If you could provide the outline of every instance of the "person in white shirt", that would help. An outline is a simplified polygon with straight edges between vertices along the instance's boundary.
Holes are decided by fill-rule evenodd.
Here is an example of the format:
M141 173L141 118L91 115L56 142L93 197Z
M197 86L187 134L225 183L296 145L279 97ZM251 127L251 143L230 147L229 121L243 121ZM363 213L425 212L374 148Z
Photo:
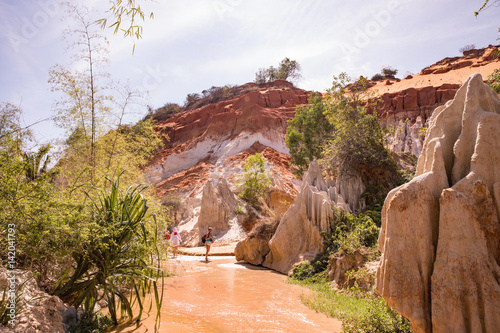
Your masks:
M176 227L173 228L173 233L171 237L171 240L173 248L173 257L176 258L178 249L180 244L182 243L182 240L178 231Z

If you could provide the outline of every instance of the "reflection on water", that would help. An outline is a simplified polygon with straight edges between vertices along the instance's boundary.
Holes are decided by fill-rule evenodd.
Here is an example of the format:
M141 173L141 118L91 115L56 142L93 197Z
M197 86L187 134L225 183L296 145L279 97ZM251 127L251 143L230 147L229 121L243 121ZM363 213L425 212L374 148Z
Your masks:
M308 290L298 286L285 284L286 276L273 271L246 264L236 263L234 257L212 257L213 261L205 263L202 257L191 257L183 256L175 262L177 276L165 279L165 291L161 313L161 321L160 332L323 332L340 332L341 323L337 320L318 313L305 307L300 300L300 295ZM115 332L154 332L154 312L136 326L119 329Z

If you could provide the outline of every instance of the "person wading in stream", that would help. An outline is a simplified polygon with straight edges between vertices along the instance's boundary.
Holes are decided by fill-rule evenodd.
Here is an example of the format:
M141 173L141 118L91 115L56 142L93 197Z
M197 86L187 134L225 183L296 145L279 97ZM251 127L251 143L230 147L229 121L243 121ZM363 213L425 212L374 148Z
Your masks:
M178 249L180 244L181 244L182 240L180 236L176 227L174 227L173 231L173 235L171 236L171 240L173 247L173 257L176 258Z
M212 243L213 245L214 240L214 236L212 234L212 227L209 227L208 229L208 233L205 238L206 254L205 258L207 263L209 260L208 261L208 256Z

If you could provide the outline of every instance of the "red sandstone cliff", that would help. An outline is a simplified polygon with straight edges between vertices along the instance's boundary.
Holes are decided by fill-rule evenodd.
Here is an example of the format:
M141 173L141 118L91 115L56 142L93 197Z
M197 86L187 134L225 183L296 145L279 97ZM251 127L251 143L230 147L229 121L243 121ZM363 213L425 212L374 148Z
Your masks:
M499 62L500 60L497 56L498 46L489 45L487 48L469 50L464 52L462 57L445 58L428 67L424 68L421 72L422 75L436 74L440 74L467 67L475 68L491 64L493 62Z
M272 83L261 85L250 83L243 86L247 92L230 99L211 104L179 114L159 124L158 128L170 138L164 150L154 157L146 171L147 176L155 185L157 191L160 196L171 195L179 196L184 205L182 220L186 230L199 230L198 219L205 220L202 203L204 195L206 186L209 181L216 191L219 185L225 188L226 184L232 192L236 190L237 175L241 175L246 157L257 152L262 153L268 162L267 169L273 181L270 198L291 198L296 194L299 182L295 177L289 163L289 155L284 139L288 120L293 118L296 105L307 103L308 92L296 88L286 81L277 81ZM225 220L221 225L226 225L226 229L230 229L234 206L219 214L219 218ZM198 239L193 236L193 245ZM214 210L208 207L205 211ZM229 231L221 229L221 233Z
M451 100L460 86L457 84L443 84L437 87L430 86L419 88L409 88L402 91L390 93L386 93L380 96L380 100L378 112L380 116L383 120L390 133L389 141L392 150L398 152L410 152L418 157L421 151L428 121L435 108Z
M163 151L153 158L146 171L147 176L154 183L159 196L176 196L183 202L181 229L190 233L193 246L197 241L197 234L209 223L217 225L222 235L231 234L238 218L233 212L243 203L234 196L238 175L242 175L244 160L251 154L260 151L268 161L267 169L273 181L269 200L277 202L290 201L296 194L301 181L296 179L289 164L290 160L284 138L288 120L294 117L295 106L307 103L308 92L297 88L285 81L277 81L272 83L261 85L250 83L235 88L239 94L230 98L180 113L158 124L159 130L170 137ZM371 89L377 89L381 102L378 112L390 132L390 146L395 151L411 152L418 156L421 152L428 120L436 107L444 104L453 98L458 88L472 72L480 72L485 79L495 68L500 67L500 60L493 55L498 46L491 46L485 49L468 51L463 57L447 58L404 80L390 80L376 83Z
M153 180L161 194L166 191L173 191L172 185L176 185L175 178L181 174L190 174L189 169L212 171L228 162L242 162L245 157L247 150L264 153L268 157L271 164L280 168L282 172L291 172L288 163L289 156L284 140L288 120L293 118L296 105L307 103L307 92L296 88L290 83L283 81L278 81L264 85L259 85L252 83L245 84L255 90L230 99L179 114L159 124L158 127L162 133L168 135L169 139L165 147L150 163L148 170L149 177ZM188 190L177 187L178 190ZM168 183L168 187L163 186Z
M421 151L428 121L435 108L453 99L457 90L467 79L473 73L480 73L485 80L495 69L500 67L500 58L498 54L500 47L491 45L486 48L475 50L466 51L462 57L446 58L426 68L420 73L402 80L389 80L376 83L371 89L376 90L381 100L380 108L378 111L390 132L390 146L392 150L410 152L419 157Z

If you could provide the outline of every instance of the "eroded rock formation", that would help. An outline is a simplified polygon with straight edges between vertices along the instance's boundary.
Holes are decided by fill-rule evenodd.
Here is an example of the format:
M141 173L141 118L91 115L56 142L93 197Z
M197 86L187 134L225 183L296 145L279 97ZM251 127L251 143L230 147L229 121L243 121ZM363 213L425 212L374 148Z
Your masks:
M235 216L234 212L238 205L242 204L242 202L236 198L229 188L229 184L223 179L217 183L216 189L213 185L211 181L207 182L203 191L199 217L198 222L199 227L206 230L211 225L214 234L219 234L228 230L230 226L229 220Z
M18 294L21 301L16 305L20 308L21 304L25 304L14 318L15 327L5 327L0 325L0 332L18 332L27 333L46 332L65 333L62 314L66 308L61 299L56 296L52 296L40 290L37 285L35 280L30 272L19 270L10 271L0 266L0 290L9 290L11 283L18 288L22 287Z
M229 185L225 179L216 180L208 180L201 194L201 202L199 207L197 207L193 219L188 223L182 224L179 228L179 232L181 232L183 237L183 244L186 246L196 246L200 245L200 236L207 233L209 226L213 228L212 234L220 241L227 242L240 240L244 236L244 231L241 226L241 216L235 212L239 209L244 209L245 203L237 197L231 190ZM250 206L245 209L251 209Z
M294 263L312 258L323 250L323 239L320 232L329 231L334 206L347 211L356 210L363 206L360 196L364 191L364 187L360 180L353 177L350 182L346 181L335 184L329 180L325 182L317 162L313 161L303 178L303 182L295 201L282 218L275 233L269 243L270 251L262 265L283 273L288 273Z
M235 257L237 261L244 261L254 265L260 265L264 262L265 258L270 251L268 243L269 240L264 238L259 235L250 236L239 242L238 243L235 249Z
M268 243L275 232L279 222L280 221L272 220L261 220L252 230L247 237L238 243L234 252L237 261L245 261L254 265L260 265L264 262L265 258L270 251Z
M425 133L425 129L428 125L428 121L436 107L443 105L448 101L452 99L460 86L456 84L444 84L438 87L431 86L420 88L410 88L397 92L384 94L380 97L381 101L379 110L380 116L385 120L385 125L391 134L389 140L390 149L397 152L410 152L416 156L420 155L422 149Z
M235 184L242 173L245 160L249 155L259 152L268 160L267 167L273 182L268 203L275 211L286 209L300 188L301 181L295 177L289 164L290 158L284 139L288 120L293 118L296 106L306 104L309 93L282 80L260 85L253 83L231 88L232 93L223 100L218 97L210 100L202 99L193 104L188 110L158 123L157 127L162 134L167 134L170 139L165 141L165 148L152 159L146 169L147 178L153 183L160 197L165 197L165 201L181 203L175 210L175 222L188 244L196 245L206 226L212 223L203 216L219 216L213 223L221 223L221 230L225 230L233 220L219 217L228 215L226 208L220 207L211 212L201 208L207 182L211 182L216 193L218 184L222 179L226 179L229 189L233 192L237 191ZM473 70L479 70L486 75L498 66L499 59L492 56L497 48L492 46L486 49L468 52L462 57L446 59L428 68L427 73L432 68L432 74L416 74L404 80L392 78L389 86L378 82L371 88L378 91L382 101L379 113L392 135L388 143L393 151L411 153L418 157L423 149L424 136L434 109L452 99L459 87ZM335 187L340 196L338 200L332 195L338 206L355 212L362 207L355 205L363 187L358 179L339 179ZM434 74L441 68L449 68L452 72L443 74ZM463 67L464 61L472 61L471 67ZM280 205L283 200L286 204Z
M410 320L414 332L497 332L500 325L500 228L499 220L500 190L500 99L485 83L479 73L471 76L457 92L454 99L434 111L418 163L416 176L412 181L393 190L387 195L382 214L382 227L379 239L379 247L382 253L381 265L377 273L377 290L395 309Z

